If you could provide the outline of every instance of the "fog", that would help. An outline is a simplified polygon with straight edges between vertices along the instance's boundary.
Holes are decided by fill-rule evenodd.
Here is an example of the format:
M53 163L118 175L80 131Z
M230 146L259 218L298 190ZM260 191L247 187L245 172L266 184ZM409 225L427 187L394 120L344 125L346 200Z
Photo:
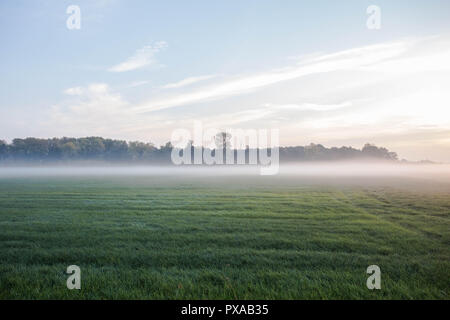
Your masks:
M163 183L170 186L195 186L196 182L209 184L212 188L231 187L247 189L263 188L267 190L281 187L294 188L302 186L341 187L356 187L360 188L371 187L393 188L411 191L450 194L450 164L431 164L360 162L316 162L281 165L277 174L262 176L258 166L144 166L128 165L114 166L110 165L68 166L10 167L0 167L0 183L10 183L12 179L20 179L21 183L32 180L45 186L48 181L43 179L103 179L99 183L105 183L104 179L109 179L113 184L119 181L129 186L145 186L149 183Z
M107 165L98 165L50 166L12 166L0 167L0 177L55 176L151 176L155 175L220 176L245 176L260 175L260 166L239 165L221 166L196 166L192 165L170 166ZM450 182L450 164L427 164L405 163L367 162L316 162L304 163L280 165L278 172L272 176L307 177L328 177L332 178L347 177L403 177L432 179Z

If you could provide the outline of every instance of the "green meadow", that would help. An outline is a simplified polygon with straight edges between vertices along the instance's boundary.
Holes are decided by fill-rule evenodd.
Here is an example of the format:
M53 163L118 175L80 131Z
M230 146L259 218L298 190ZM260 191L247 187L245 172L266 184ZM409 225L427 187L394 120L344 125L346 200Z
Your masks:
M223 176L135 176L86 177L0 177L0 299L450 299L450 188L437 186L423 190L421 181L412 182L414 187L403 187L411 181L341 182L332 183L299 177ZM81 290L68 290L66 269L70 264L81 267ZM366 285L368 265L378 265L381 269L381 290L369 290Z

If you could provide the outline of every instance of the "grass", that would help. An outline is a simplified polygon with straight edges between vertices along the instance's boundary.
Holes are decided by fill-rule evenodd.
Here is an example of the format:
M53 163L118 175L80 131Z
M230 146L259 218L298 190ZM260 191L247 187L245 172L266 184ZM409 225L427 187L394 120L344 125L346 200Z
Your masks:
M350 185L303 183L294 178L268 177L241 178L233 177L211 177L138 176L99 178L0 178L0 299L449 299L450 277L450 192L445 190L429 192L377 185ZM65 269L72 263L81 267L82 290L67 290ZM381 267L382 289L370 291L366 286L366 268L373 263Z

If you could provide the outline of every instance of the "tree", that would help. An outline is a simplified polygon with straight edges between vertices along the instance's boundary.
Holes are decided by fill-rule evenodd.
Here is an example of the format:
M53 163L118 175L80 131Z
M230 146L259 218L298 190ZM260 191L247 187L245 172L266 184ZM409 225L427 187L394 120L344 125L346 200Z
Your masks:
M99 137L86 137L88 138L84 138L78 139L79 143L80 150L80 154L89 159L96 158L101 158L104 156L105 146L103 142L103 139Z
M155 155L157 148L151 143L146 143L135 141L134 142L130 142L128 145L128 153L130 158L136 160L152 159Z
M72 142L67 142L62 145L60 149L61 149L61 156L64 158L71 159L75 158L78 153L78 149L76 145Z
M12 150L15 156L19 157L19 158L32 160L33 159L45 159L48 155L48 141L44 139L30 138L24 139L13 139Z
M117 160L124 160L128 158L128 145L126 141L118 140L107 139L103 141L105 148L105 157L106 159Z
M231 147L231 143L230 142L232 135L226 132L221 132L216 134L215 139L216 148L216 152L222 152L223 154L223 160L225 164L226 162L226 149L230 148Z
M363 148L362 150L362 154L366 157L373 158L391 160L397 160L398 158L397 154L394 152L389 152L388 149L381 147L379 148L372 144L368 143L366 143Z
M7 158L8 150L8 145L5 141L1 140L0 141L0 159L5 159Z
M135 141L129 143L123 140L106 139L99 137L73 138L64 137L63 138L41 139L35 138L15 139L9 144L0 139L0 160L33 160L46 161L96 159L110 161L143 161L157 163L171 163L171 153L174 146L169 142L159 148L150 143ZM369 143L365 144L361 150L350 147L335 147L327 148L320 144L311 144L307 146L279 147L280 161L313 161L317 160L326 161L362 158L370 158L397 161L398 157L396 153ZM211 154L221 151L226 164L226 149L231 148L231 133L221 132L215 135L214 139L216 147ZM258 150L246 147L245 152L245 158L249 160L251 152ZM202 146L194 147L190 141L191 152L192 156L197 148L203 152Z
M217 133L215 137L215 143L217 148L220 149L225 149L230 147L231 145L230 141L232 136L229 133L225 132L219 132L221 133Z

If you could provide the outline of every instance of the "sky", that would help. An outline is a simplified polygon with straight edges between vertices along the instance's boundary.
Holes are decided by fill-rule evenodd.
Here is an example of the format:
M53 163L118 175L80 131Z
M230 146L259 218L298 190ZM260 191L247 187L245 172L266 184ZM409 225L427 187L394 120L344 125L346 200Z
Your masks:
M450 162L450 4L449 0L421 1L352 0L344 1L272 1L198 0L194 1L56 0L5 0L0 3L0 139L10 141L14 138L35 137L46 138L67 136L76 137L93 136L150 142L160 145L170 140L173 131L181 128L192 129L194 121L201 121L204 127L227 129L279 129L281 146L321 143L325 146L352 146L360 149L365 143L373 143L397 152L402 159ZM369 29L367 8L373 4L380 8L380 29ZM66 10L71 4L80 8L80 29L68 29L67 22L73 13Z

